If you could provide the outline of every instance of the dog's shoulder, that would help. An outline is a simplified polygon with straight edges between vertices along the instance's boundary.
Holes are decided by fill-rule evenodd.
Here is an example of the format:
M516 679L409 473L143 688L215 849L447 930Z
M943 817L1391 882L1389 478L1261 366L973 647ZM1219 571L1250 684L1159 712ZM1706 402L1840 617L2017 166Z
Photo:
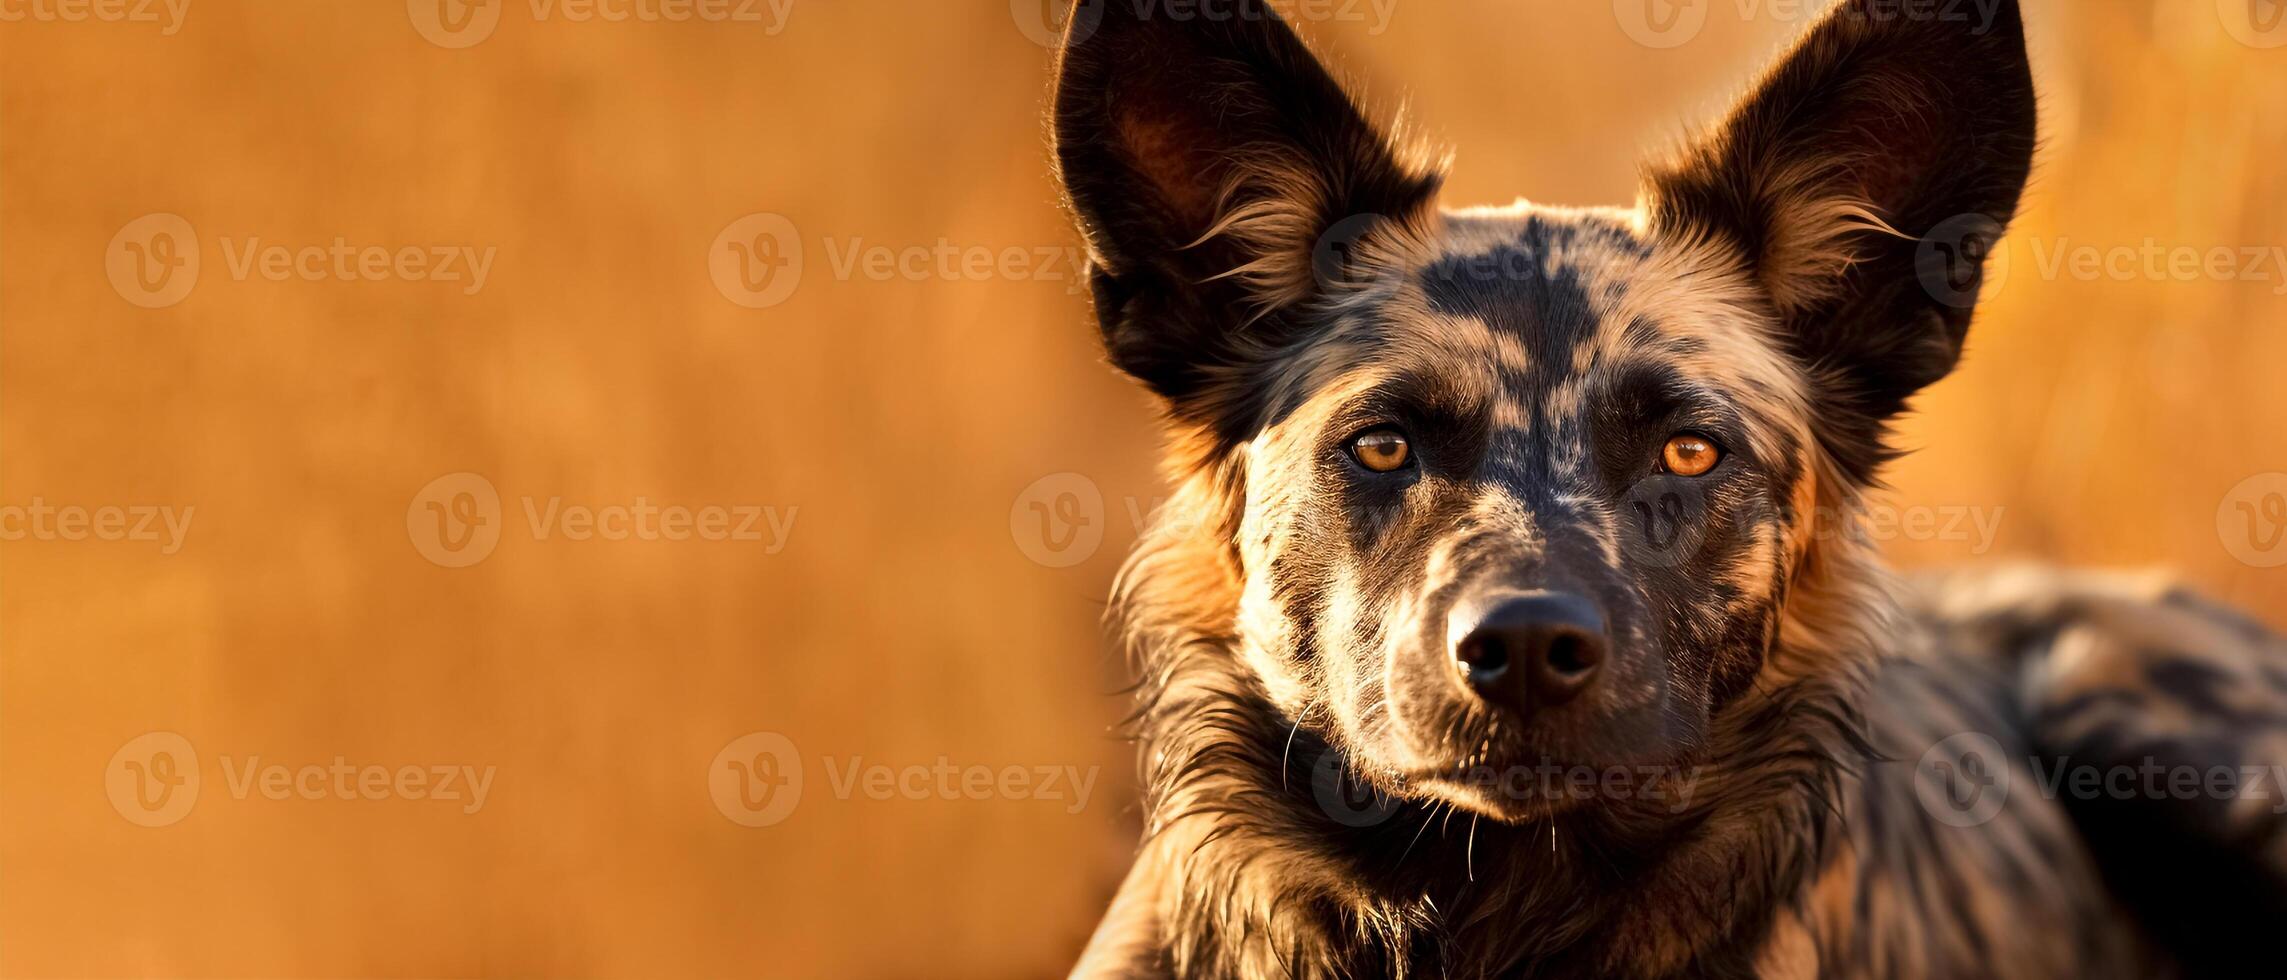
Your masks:
M2147 976L2148 953L2105 885L2102 867L2065 807L2026 788L2036 783L2041 747L2023 712L2017 658L2005 652L2018 619L2038 619L2019 603L1975 616L1940 601L1957 585L1975 594L1968 581L1911 580L1899 597L1900 617L1872 633L1885 646L1869 655L1863 696L1857 699L1866 744L1842 759L1849 776L1838 788L1836 820L1841 831L1798 898L1796 921L1814 938L1821 965L1847 964L1897 976ZM1783 916L1773 942L1785 936L1790 920Z
M1937 655L1958 673L1982 674L1991 686L1993 712L2013 723L2014 751L2028 753L2017 795L2035 795L2068 813L2112 888L2160 943L2197 970L2235 937L2287 919L2287 640L2258 621L2159 574L2134 575L2006 566L1988 571L1943 573L1919 578L1910 607L1936 638Z

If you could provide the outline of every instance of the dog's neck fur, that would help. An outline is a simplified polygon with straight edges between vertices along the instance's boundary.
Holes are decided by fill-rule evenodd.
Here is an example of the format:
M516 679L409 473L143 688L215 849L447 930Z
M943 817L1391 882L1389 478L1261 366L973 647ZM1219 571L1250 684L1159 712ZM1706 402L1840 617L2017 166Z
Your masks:
M1179 975L1657 975L1684 969L1720 974L1753 968L1783 904L1805 900L1803 885L1831 858L1847 781L1869 755L1859 705L1873 637L1902 635L1885 573L1866 545L1802 528L1781 632L1753 689L1718 713L1707 740L1683 767L1687 795L1632 805L1599 800L1590 810L1510 826L1438 805L1387 801L1366 820L1339 820L1319 795L1344 765L1325 739L1272 704L1240 661L1235 610L1241 572L1215 522L1162 517L1123 570L1111 610L1142 678L1134 727L1144 755L1148 827L1137 874L1158 876L1139 891L1152 907L1127 909L1131 935L1111 940L1149 948ZM1224 514L1244 492L1202 474L1182 487L1166 514ZM1839 509L1845 480L1821 481L1820 504Z

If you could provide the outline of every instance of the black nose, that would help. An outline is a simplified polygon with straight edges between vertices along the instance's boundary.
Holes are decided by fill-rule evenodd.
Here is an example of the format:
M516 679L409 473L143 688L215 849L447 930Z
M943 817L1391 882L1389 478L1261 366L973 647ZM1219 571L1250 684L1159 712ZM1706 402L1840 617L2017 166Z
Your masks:
M1504 597L1486 609L1454 644L1454 655L1472 689L1489 703L1520 713L1557 706L1578 697L1591 686L1607 658L1608 644L1603 619L1594 605L1582 597L1565 593L1539 592Z

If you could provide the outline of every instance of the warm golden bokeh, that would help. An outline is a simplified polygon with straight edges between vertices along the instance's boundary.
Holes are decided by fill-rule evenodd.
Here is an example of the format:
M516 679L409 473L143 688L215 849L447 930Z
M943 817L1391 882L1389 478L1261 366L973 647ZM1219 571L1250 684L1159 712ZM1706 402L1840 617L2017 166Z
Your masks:
M0 506L114 508L116 542L32 532L0 549L0 974L61 975L1045 976L1067 966L1122 868L1134 832L1118 673L1096 626L1110 575L1159 487L1148 405L1099 363L1039 125L1049 53L995 0L723 0L759 22L577 21L575 0L486 0L498 24L450 33L461 0L193 0L171 34L163 22L0 22ZM2230 497L2248 477L2287 469L2287 261L2287 51L2235 38L2216 0L2028 0L2046 103L2044 163L1965 370L1923 400L1894 498L1933 520L1893 549L1912 563L2018 556L2177 568L2212 592L2280 620L2287 548ZM1451 200L1611 203L1633 196L1635 159L1705 117L1800 23L1790 0L1704 0L1705 27L1672 48L1639 44L1605 0L1313 0L1307 34L1459 155ZM711 781L755 754L752 731L783 734L805 767L800 803L775 826L741 827ZM729 510L717 540L581 540L566 514L638 502ZM2073 272L2072 250L2263 247L2250 278ZM158 756L116 752L147 732L177 732L196 755L196 807L174 814L114 792ZM805 254L799 286L767 309L737 306L740 247L767 259L765 211L791 221ZM1085 804L961 781L1013 766L1093 771ZM484 802L406 798L397 769L448 765L492 773ZM403 246L490 254L485 282L409 280L393 265ZM200 249L196 286L167 296L159 240L148 214L179 215ZM272 800L248 768L334 764L388 769L340 794L328 774ZM334 245L387 247L372 271L325 256L267 279L260 248ZM851 764L955 767L875 800ZM472 514L495 491L488 557L426 523ZM131 533L139 506L190 516L179 549ZM866 250L943 244L953 265L877 266ZM54 10L57 0L0 0L0 11ZM2264 483L2240 491L2266 521Z

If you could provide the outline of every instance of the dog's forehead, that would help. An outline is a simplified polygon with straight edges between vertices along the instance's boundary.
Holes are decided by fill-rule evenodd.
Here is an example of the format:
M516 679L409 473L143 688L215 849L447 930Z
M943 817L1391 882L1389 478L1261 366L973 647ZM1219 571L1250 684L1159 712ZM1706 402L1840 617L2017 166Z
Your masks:
M1607 381L1639 372L1700 387L1755 418L1791 431L1806 417L1802 379L1772 338L1774 317L1741 256L1718 242L1657 237L1646 231L1638 210L1556 208L1520 203L1512 206L1442 212L1431 231L1384 255L1374 285L1338 308L1336 326L1270 376L1275 419L1323 422L1341 403L1393 380L1410 381L1409 394L1442 402L1460 417L1483 414L1499 429L1549 436L1577 431L1580 415Z
M1524 400L1568 411L1591 376L1628 364L1665 361L1698 343L1686 331L1663 330L1644 301L1677 291L1654 283L1673 274L1631 211L1548 208L1521 203L1505 207L1443 212L1433 228L1400 254L1388 256L1377 274L1378 287L1354 299L1323 349L1307 359L1311 398L1355 386L1328 383L1335 374L1350 382L1362 376L1409 379L1496 413L1522 412Z
M1447 214L1434 253L1410 274L1433 324L1470 323L1481 327L1497 354L1504 388L1546 389L1587 372L1598 360L1622 347L1629 324L1617 318L1634 279L1644 274L1653 249L1624 213L1549 209L1521 205L1498 210L1463 211Z

